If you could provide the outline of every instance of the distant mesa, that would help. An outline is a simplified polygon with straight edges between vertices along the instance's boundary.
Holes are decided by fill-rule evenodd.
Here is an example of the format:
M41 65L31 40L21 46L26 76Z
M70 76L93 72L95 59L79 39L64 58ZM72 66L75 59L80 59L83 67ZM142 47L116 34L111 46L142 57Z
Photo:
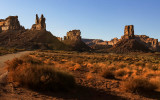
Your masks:
M42 13L41 18L38 17L38 14L36 14L36 17L35 24L33 24L31 30L46 30L46 25L45 20L46 20L43 15Z
M18 16L10 16L5 19L0 19L0 32L10 30L20 30L24 29L24 27L20 25L20 24L18 20Z

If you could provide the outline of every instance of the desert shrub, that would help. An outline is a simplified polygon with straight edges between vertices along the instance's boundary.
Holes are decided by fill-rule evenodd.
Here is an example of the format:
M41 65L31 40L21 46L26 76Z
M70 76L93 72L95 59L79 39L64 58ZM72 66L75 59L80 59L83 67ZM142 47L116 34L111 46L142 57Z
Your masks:
M148 82L150 81L144 78L138 77L135 78L131 78L123 83L123 89L126 91L136 93L141 93L146 92L153 91L158 87L150 82Z
M116 70L115 75L115 76L120 77L124 77L122 76L127 75L127 71L124 69L118 69L120 70Z
M12 48L8 50L10 51L9 52L13 53L17 52L17 49L13 48Z
M94 73L96 73L101 72L102 68L96 63L92 65L94 66L91 68L91 72Z
M18 67L17 66L23 63L23 60L16 58L15 58L11 61L4 62L8 65L7 67L8 71L13 70L14 70Z
M160 90L160 77L158 76L156 77L150 78L150 82L156 86L157 86L157 89Z
M115 77L114 72L111 70L107 68L107 69L102 72L102 77L109 79L114 79Z
M123 68L127 66L125 63L121 63L117 66L120 68Z
M136 66L140 66L144 67L145 65L145 63L141 61L135 63Z
M21 56L20 59L25 62L27 63L36 64L41 64L43 63L39 60L28 55L23 55L25 56Z
M150 68L155 71L158 70L159 66L154 65Z
M10 60L7 64L9 71L8 77L8 81L15 83L15 82L19 84L20 86L29 88L37 90L57 91L64 90L68 90L74 87L75 83L75 81L74 77L70 74L66 72L61 71L56 69L52 66L42 65L35 64L23 62L20 62L23 60L16 58L11 61Z
M77 57L73 57L72 60L73 62L81 64L85 61L83 60L85 59Z

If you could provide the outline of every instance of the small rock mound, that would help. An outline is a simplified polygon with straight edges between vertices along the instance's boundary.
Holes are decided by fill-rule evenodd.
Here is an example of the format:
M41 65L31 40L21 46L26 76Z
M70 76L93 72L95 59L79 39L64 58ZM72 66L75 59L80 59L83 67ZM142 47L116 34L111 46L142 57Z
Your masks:
M119 53L123 53L138 52L151 52L151 50L146 46L134 39L124 39L120 41L111 48L108 50L111 52Z

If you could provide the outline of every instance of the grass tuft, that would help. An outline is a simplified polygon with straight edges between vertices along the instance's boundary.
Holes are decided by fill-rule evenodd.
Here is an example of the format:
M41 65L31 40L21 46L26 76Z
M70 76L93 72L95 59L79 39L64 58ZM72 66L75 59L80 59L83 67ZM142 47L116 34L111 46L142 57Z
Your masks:
M35 63L34 64L29 56L28 58L22 59L20 59L16 58L11 61L8 61L7 64L9 73L8 76L8 81L17 83L18 82L21 86L37 90L41 90L54 91L68 90L74 87L75 85L75 81L74 77L70 74L66 72L61 71L54 68L54 66L44 65L39 65Z
M153 84L148 80L144 78L138 77L134 78L131 78L123 83L123 89L126 91L136 93L143 93L153 91L158 88L157 87L157 86Z

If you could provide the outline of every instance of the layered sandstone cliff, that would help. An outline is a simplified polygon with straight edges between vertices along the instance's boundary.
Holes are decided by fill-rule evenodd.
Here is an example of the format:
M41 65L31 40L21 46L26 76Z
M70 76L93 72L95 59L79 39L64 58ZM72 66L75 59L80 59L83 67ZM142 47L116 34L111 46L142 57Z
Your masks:
M126 27L125 25L124 34L121 38L122 39L134 39L135 38L134 33L134 26L132 25L127 25Z
M81 31L79 30L73 30L68 32L67 31L67 36L64 36L64 38L63 43L64 43L72 48L72 50L81 51L88 51L92 49L81 40ZM60 37L59 39L61 40Z
M151 50L155 51L159 51L160 47L159 46L158 39L150 38L149 36L143 35L135 35L135 39L139 41L148 46Z
M67 36L64 36L64 40L69 40L80 41L81 39L81 31L79 30L74 30L67 32Z
M21 26L18 19L18 16L10 16L5 19L0 19L0 32L10 30L20 30L25 28Z

